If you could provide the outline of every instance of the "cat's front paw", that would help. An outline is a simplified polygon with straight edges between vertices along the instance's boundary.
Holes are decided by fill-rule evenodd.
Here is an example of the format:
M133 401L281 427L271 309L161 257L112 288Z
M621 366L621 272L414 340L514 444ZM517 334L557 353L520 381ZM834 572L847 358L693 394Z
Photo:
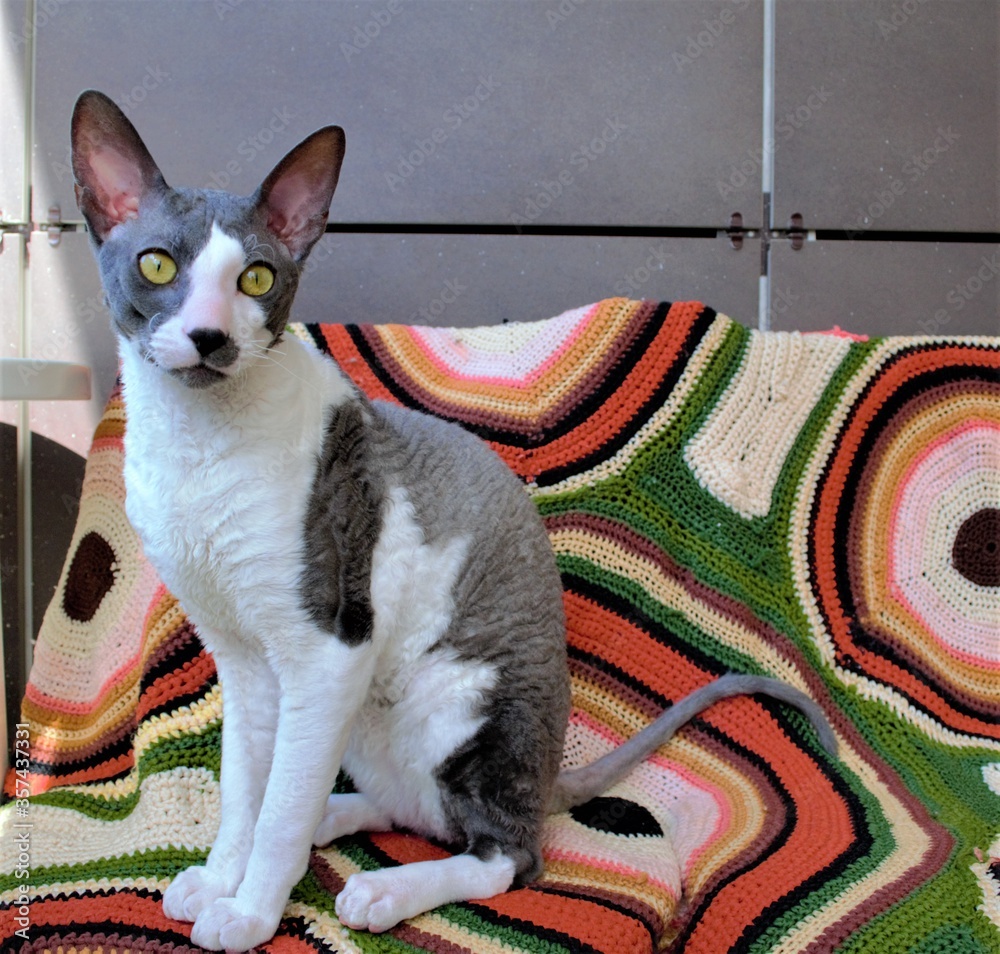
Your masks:
M381 933L393 927L406 917L412 915L406 911L398 887L383 871L355 873L348 878L345 886L336 898L335 909L338 919L346 926L356 930L366 930L376 933Z
M218 899L234 896L238 885L230 884L227 880L203 866L192 866L179 873L163 894L163 910L169 919L194 922L203 910Z
M203 910L196 920L191 933L192 942L207 950L234 952L245 952L271 939L277 930L281 918L270 919L245 909L245 903L235 898L220 898Z

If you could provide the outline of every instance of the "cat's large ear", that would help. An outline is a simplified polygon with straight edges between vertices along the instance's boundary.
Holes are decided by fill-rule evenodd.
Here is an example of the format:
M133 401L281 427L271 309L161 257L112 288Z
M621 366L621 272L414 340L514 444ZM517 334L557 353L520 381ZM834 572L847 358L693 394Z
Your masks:
M285 156L265 179L258 192L258 204L265 210L270 230L275 233L296 261L301 262L325 230L330 204L338 180L345 149L345 133L339 126L328 126L314 132Z
M159 170L132 124L115 103L104 94L94 90L87 90L79 96L74 109L71 126L72 157L77 203L86 219L97 244L102 243L115 226L138 216L141 204L146 197L167 190L167 186Z

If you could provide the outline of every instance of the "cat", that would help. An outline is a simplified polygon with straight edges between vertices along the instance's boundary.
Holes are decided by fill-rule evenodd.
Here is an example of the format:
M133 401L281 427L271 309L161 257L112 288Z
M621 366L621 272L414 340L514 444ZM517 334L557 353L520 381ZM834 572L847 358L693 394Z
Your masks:
M76 102L70 130L77 202L86 220L119 344L127 424L125 443L126 510L150 562L179 600L215 661L224 697L220 827L206 862L180 872L162 895L167 917L192 922L191 941L207 949L247 950L273 937L293 886L306 872L310 850L357 831L403 827L457 847L454 857L352 875L335 901L339 920L351 928L381 931L446 902L490 897L537 878L542 868L539 833L545 814L583 803L607 789L699 711L727 695L764 691L804 710L832 752L837 743L817 704L775 679L728 675L696 691L615 751L587 767L559 772L570 701L560 576L542 522L523 485L491 449L457 425L363 397L330 359L285 330L303 263L325 226L345 149L344 131L332 125L312 133L281 160L252 196L169 187L132 124L108 97L89 89ZM355 783L356 793L330 795L341 767Z

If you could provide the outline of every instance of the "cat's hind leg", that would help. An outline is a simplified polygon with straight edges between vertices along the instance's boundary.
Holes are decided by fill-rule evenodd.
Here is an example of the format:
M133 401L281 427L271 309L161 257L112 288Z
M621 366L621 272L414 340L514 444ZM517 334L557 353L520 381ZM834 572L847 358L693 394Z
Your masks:
M360 793L333 794L328 797L322 818L313 836L313 844L318 847L325 846L341 837L363 831L389 831L392 826L392 820L383 812L365 795Z
M336 914L343 924L354 929L382 932L405 920L447 903L488 898L505 892L513 883L516 866L511 858L499 853L484 861L469 853L442 859L407 864L397 867L352 874L335 901Z
M542 870L540 832L548 790L558 759L557 739L547 741L532 733L525 704L510 701L495 707L492 715L471 740L450 755L434 772L442 794L442 806L454 839L465 841L466 853L446 858L351 875L336 901L336 914L348 927L382 932L405 920L447 903L488 898L534 880Z

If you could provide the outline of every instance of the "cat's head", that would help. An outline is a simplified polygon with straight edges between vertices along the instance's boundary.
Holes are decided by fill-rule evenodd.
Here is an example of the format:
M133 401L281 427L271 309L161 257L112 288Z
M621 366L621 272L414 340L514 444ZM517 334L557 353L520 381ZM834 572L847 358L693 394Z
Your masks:
M313 244L322 236L344 153L345 137L339 126L324 127L308 137L281 160L253 195L242 197L215 190L170 188L130 121L109 98L95 90L80 95L72 115L72 156L77 202L88 224L114 326L125 347L133 348L143 359L192 388L211 387L247 370L276 344L287 322L302 265Z

